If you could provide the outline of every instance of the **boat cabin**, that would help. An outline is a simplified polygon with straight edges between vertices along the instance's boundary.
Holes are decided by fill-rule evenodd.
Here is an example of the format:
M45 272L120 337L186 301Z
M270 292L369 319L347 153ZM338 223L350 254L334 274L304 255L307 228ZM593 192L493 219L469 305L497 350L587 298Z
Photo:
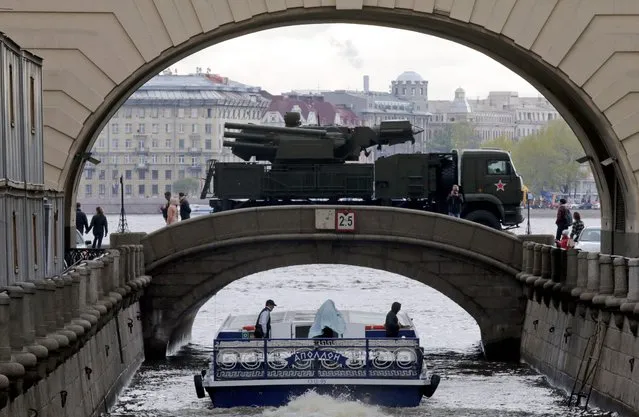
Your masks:
M303 311L297 310L295 311L279 311L271 313L271 339L307 339L311 327L315 318L316 310ZM346 329L341 338L385 338L385 324L386 313L376 313L347 310L339 310L346 323ZM257 314L252 315L230 315L221 326L215 339L253 339ZM399 337L414 338L418 337L409 315L401 311L397 315L400 325L411 327L400 328Z

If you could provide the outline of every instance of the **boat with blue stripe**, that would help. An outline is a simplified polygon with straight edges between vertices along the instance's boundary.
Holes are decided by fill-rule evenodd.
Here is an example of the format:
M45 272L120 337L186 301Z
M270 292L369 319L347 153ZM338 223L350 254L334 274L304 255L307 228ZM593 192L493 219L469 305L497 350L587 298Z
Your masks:
M439 383L440 377L428 371L417 333L409 316L404 311L397 314L401 327L398 337L388 338L384 328L385 314L346 310L340 313L345 324L342 335L332 338L308 338L315 319L317 311L287 311L271 313L271 334L269 339L254 338L256 315L230 315L221 326L214 340L214 349L209 368L194 376L196 392L199 398L209 395L215 407L224 408L254 406L261 407L286 405L293 398L312 390L319 394L356 400L369 404L390 407L417 407L424 397L432 397Z

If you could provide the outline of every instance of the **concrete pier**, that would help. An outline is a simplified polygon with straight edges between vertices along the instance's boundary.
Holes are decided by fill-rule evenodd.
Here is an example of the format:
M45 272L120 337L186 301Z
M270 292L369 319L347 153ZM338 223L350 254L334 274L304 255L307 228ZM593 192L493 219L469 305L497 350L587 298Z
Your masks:
M59 275L40 280L20 282L0 290L0 417L61 416L96 416L105 411L115 400L117 393L128 381L144 359L144 354L139 299L151 278L142 275L143 253L139 244L140 235L118 235L112 237L112 248L94 260L83 262ZM120 241L126 242L127 246L117 247Z

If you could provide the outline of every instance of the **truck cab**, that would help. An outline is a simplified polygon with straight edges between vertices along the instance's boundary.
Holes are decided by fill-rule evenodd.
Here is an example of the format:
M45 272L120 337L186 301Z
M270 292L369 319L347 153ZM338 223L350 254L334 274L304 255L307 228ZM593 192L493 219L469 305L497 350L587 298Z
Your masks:
M523 182L521 178L517 173L509 153L503 150L493 149L474 149L458 151L458 176L465 202L462 214L462 218L499 229L499 226L511 227L519 225L523 220L521 205L521 197Z

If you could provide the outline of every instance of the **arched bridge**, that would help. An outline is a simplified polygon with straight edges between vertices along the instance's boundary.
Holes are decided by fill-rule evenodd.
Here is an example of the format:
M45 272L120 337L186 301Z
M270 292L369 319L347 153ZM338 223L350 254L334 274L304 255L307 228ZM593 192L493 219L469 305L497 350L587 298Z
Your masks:
M510 359L517 356L525 306L522 290L514 276L521 269L522 245L517 237L470 222L436 214L396 208L325 206L284 206L238 210L198 217L163 228L145 237L143 241L147 274L154 277L143 300L146 357L164 357L167 349L175 347L190 335L193 319L202 305L226 285L251 274L279 267L307 264L344 264L375 268L399 274L419 281L441 292L466 310L478 323L486 356L495 359ZM336 229L342 210L351 210L354 230L344 231ZM342 221L343 226L348 227L349 221Z

